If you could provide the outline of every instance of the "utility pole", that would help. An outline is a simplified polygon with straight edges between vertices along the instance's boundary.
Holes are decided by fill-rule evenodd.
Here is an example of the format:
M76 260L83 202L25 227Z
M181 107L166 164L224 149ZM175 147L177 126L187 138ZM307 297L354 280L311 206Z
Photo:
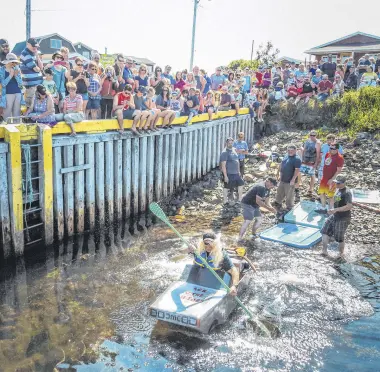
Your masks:
M253 57L254 47L254 40L252 40L251 55L251 63L253 61Z
M190 72L193 68L194 56L195 41L196 27L197 10L200 0L193 0L194 2L193 24L192 33L191 55L190 62Z
M28 40L30 38L31 34L31 0L26 0L26 40Z

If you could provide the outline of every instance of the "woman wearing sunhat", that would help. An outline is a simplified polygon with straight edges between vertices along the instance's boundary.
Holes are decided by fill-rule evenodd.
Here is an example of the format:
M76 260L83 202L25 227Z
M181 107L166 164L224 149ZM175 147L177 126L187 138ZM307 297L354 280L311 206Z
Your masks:
M222 249L220 241L214 233L205 233L202 240L199 242L198 247L191 245L188 249L189 253L193 253L196 251L198 255L205 259L211 268L216 271L222 270L230 274L232 278L232 284L230 288L230 294L236 297L237 293L237 286L239 282L239 273L237 269L232 262L227 252ZM202 262L199 258L195 257L194 264L203 268L207 270Z
M7 53L5 60L2 62L4 66L0 67L0 85L1 89L0 102L0 107L4 108L3 116L5 121L9 117L16 117L20 116L21 109L22 95L22 91L23 85L19 67L20 62L18 60L15 54L11 53Z

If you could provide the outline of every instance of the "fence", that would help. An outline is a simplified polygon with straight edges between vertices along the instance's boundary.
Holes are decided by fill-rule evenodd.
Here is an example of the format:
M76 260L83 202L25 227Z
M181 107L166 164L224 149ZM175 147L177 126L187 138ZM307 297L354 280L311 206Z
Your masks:
M115 131L118 127L115 120L82 122L76 125L77 137L67 136L70 131L67 125L60 123L52 128L41 125L10 125L0 126L0 241L4 256L22 255L25 246L39 242L49 245L54 239L61 240L65 237L100 228L146 211L150 202L167 197L180 185L199 178L218 165L220 153L224 146L225 139L230 136L235 137L239 131L245 132L247 141L252 143L254 135L253 126L245 108L235 116L235 111L217 113L214 121L208 121L208 115L197 116L192 125L185 127L178 126L187 118L177 118L172 129L137 136L128 131L121 135ZM126 128L131 127L131 122L126 122Z

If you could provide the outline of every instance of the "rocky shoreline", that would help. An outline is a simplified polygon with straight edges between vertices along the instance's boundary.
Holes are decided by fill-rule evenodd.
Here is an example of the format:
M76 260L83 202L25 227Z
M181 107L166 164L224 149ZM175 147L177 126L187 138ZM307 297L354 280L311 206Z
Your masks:
M228 229L230 225L235 225L231 230L235 235L242 221L240 203L232 200L223 206L223 187L221 181L221 172L217 169L207 174L200 180L193 184L184 185L177 189L175 194L165 202L168 213L174 223L183 224L192 216L204 220L208 228L217 231ZM374 190L380 188L380 141L368 133L359 133L354 141L350 141L347 136L340 136L337 132L338 142L342 144L344 149L345 166L342 173L347 177L347 184L349 188L360 188ZM352 213L352 220L347 233L347 242L376 245L380 243L380 214L354 205ZM281 157L286 153L286 147L288 143L301 144L306 138L308 132L295 130L293 131L282 131L274 135L263 138L260 142L263 150L270 150L275 144ZM245 179L246 183L244 187L245 192L255 183L260 181L269 176L273 176L278 172L275 164L268 169L264 163L249 159L246 164ZM272 213L263 213L264 220L261 230L271 226L276 223L276 218ZM307 184L305 179L301 191L301 200L306 199ZM275 189L271 194L271 202L274 201ZM372 206L376 209L380 208L379 204Z

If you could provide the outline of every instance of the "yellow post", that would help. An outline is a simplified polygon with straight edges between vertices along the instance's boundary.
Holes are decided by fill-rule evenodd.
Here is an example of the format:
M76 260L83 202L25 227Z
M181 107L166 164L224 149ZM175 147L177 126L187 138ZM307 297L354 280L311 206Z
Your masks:
M9 192L10 210L11 232L14 249L17 256L22 255L24 250L23 218L23 204L22 181L21 145L20 137L20 133L14 125L8 125L4 127L5 140L9 145L9 159L8 168Z
M42 160L39 164L39 169L40 183L39 187L40 195L40 206L42 210L41 216L44 226L44 240L46 245L53 244L54 234L53 205L53 164L52 141L52 129L44 125L38 125L37 129L39 142L41 146L39 149L39 160Z

